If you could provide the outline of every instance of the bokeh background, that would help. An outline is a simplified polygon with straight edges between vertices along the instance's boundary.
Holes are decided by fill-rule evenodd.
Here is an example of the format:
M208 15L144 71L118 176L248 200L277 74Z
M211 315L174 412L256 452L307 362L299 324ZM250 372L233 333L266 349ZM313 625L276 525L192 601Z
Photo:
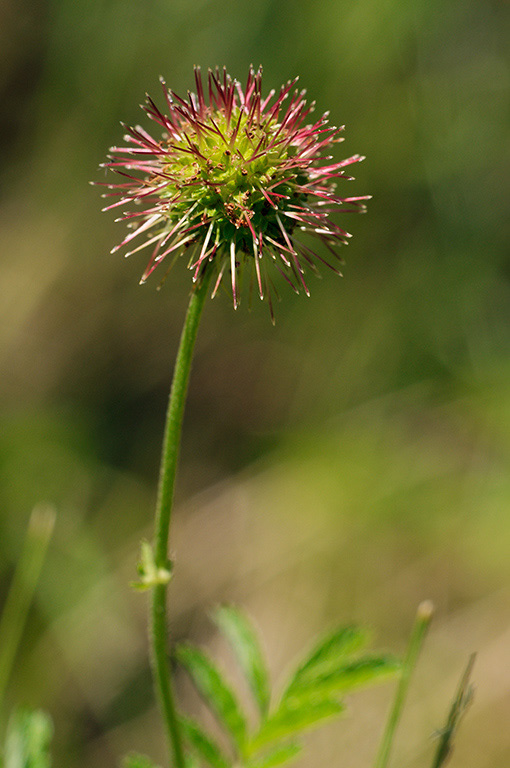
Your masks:
M192 86L192 65L223 66L243 81L250 63L263 65L266 91L295 76L335 124L346 124L346 140L335 155L366 154L347 193L373 195L367 216L350 216L345 278L312 279L310 299L285 292L274 329L263 305L233 311L226 294L208 303L200 332L186 419L172 544L177 565L171 596L171 636L206 644L228 665L233 666L207 615L217 602L236 601L248 609L262 633L276 687L289 664L319 631L340 623L359 622L374 629L374 646L402 653L418 602L431 597L437 609L399 736L394 765L429 766L435 739L470 653L477 650L475 702L465 719L452 764L464 768L506 768L510 763L510 458L508 182L509 4L501 0L75 0L5 0L0 4L1 176L0 582L5 596L33 505L42 501L56 505L57 524L4 706L24 704L48 709L55 723L55 766L117 766L124 752L137 749L163 762L164 747L151 689L145 631L146 596L130 591L141 538L150 536L162 423L175 350L189 292L189 275L181 261L158 293L157 280L138 287L146 256L108 255L124 229L101 211L98 165L123 133L118 121L148 124L138 106L147 90L159 100L159 74L179 93ZM370 766L393 689L390 684L350 698L350 717L312 737L304 765ZM180 694L187 702L189 690L179 677Z

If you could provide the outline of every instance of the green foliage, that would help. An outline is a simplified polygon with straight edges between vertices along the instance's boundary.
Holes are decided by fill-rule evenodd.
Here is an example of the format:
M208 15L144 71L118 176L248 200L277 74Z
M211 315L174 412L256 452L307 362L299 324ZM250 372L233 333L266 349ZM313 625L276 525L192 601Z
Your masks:
M177 648L176 655L181 664L186 667L202 696L209 704L221 724L230 736L236 748L237 753L241 754L246 740L247 727L245 718L241 708L234 694L220 672L209 657L199 649L188 645L182 645Z
M253 754L270 744L296 736L305 730L312 728L321 722L343 712L346 708L342 703L333 699L319 699L317 701L293 702L294 706L289 706L285 703L281 704L272 716L263 722L258 733L253 736L248 747L248 753Z
M315 646L311 653L301 665L299 665L287 688L287 695L307 682L315 680L319 675L329 672L337 667L340 660L348 656L366 645L367 641L367 632L357 627L345 627L332 632L325 637L322 641Z
M47 714L41 711L17 710L10 718L7 731L3 761L0 764L4 768L51 768L52 763L50 755L49 748L53 732L53 728L51 720Z
M393 744L396 732L402 713L412 675L416 666L423 642L431 622L434 609L431 601L425 600L418 607L406 654L402 663L402 668L393 703L389 713L378 754L375 761L374 768L388 768Z
M143 755L137 754L134 753L126 756L123 761L122 768L159 768L149 758Z
M23 549L18 561L0 617L0 702L2 702L16 656L30 607L53 530L55 521L55 511L51 506L40 504L33 509L26 534Z
M348 663L342 664L309 680L304 681L302 685L295 685L285 694L284 702L292 702L299 701L304 703L318 696L337 695L359 687L363 687L391 675L398 670L399 666L393 656L366 656Z
M474 653L469 660L460 682L459 687L450 709L445 727L442 730L439 735L439 742L432 766L432 768L441 768L447 763L451 756L453 749L453 742L460 723L472 701L474 693L473 687L470 683L470 678L475 659Z
M299 701L302 707L321 698L342 693L352 689L370 684L396 672L399 666L394 657L367 655L353 659L353 655L367 644L367 633L357 627L346 627L332 632L316 645L309 656L300 664L291 679L282 697L282 706L295 707Z
M214 768L228 768L230 763L227 757L223 755L220 748L214 740L207 734L203 730L196 722L188 718L181 718L180 723L181 729L187 742L194 751L196 755L203 759L206 763Z
M263 654L256 635L250 622L240 610L231 606L223 606L216 611L213 617L217 625L228 640L237 658L258 706L261 716L267 715L270 699L270 685L268 673Z
M247 761L246 768L275 768L284 764L290 761L298 756L302 749L301 745L294 743L284 745L280 745L273 749L266 752L262 757L258 757Z
M393 657L370 654L359 655L367 642L366 632L354 627L343 628L330 633L312 648L293 673L279 700L271 706L270 687L267 669L257 636L244 613L231 606L220 608L213 617L233 648L258 709L259 719L252 731L248 732L247 719L233 691L221 672L204 652L190 645L178 646L176 653L177 659L187 670L199 691L229 738L232 756L227 758L212 738L191 720L182 721L184 737L190 749L204 764L213 768L227 768L235 762L245 768L274 768L288 763L297 757L301 750L300 740L303 732L317 726L326 720L343 713L346 708L342 697L346 691L373 684L399 671L399 665Z
M145 591L150 589L159 584L168 584L171 579L172 575L173 564L169 560L166 568L159 568L156 564L154 553L151 544L146 541L142 541L141 546L141 553L140 560L137 565L137 570L139 577L139 581L131 583L131 587L137 591Z

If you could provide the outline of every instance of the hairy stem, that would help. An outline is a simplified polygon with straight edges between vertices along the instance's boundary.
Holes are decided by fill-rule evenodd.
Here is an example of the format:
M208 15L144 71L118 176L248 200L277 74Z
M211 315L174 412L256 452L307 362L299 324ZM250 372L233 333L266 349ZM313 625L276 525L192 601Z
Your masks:
M168 546L171 515L183 417L194 347L199 323L209 282L204 279L191 295L178 349L167 412L163 442L155 519L154 556L156 567L160 569L168 569ZM167 583L158 583L153 587L152 598L150 639L151 643L153 677L165 725L173 762L174 768L184 768L185 761L173 690L171 671L168 655L167 634Z

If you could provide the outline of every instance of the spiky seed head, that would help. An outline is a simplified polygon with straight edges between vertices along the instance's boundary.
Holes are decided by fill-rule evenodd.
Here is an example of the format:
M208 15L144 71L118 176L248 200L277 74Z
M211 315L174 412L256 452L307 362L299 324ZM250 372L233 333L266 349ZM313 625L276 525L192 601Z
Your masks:
M350 235L330 218L332 212L362 212L369 196L341 197L336 194L337 180L351 180L344 169L364 158L357 154L336 163L326 153L333 144L342 141L340 128L329 126L327 113L312 123L305 122L315 108L305 100L305 91L296 88L297 78L263 98L261 86L262 70L250 68L244 89L223 70L209 70L205 85L199 68L195 68L196 92L181 98L161 81L166 107L162 112L148 95L144 111L163 129L160 138L154 139L142 126L125 127L127 146L112 147L106 167L120 174L122 182L104 184L110 191L104 195L119 198L103 210L135 204L118 219L128 221L129 233L111 252L127 246L126 256L149 247L153 250L141 280L142 284L161 262L171 265L177 256L187 251L193 281L211 280L213 296L224 281L231 285L234 308L238 307L243 272L249 271L250 285L254 285L261 299L267 299L273 319L273 297L277 294L273 278L278 272L296 292L309 292L304 274L321 262L337 272L341 260L336 247L346 243ZM313 234L325 247L327 258L314 252L298 235L302 232Z

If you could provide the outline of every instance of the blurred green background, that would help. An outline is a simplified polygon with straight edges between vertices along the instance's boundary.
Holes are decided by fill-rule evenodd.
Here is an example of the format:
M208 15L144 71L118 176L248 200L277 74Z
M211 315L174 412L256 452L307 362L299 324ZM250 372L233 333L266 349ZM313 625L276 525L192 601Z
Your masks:
M346 140L335 155L366 154L348 194L374 194L366 217L349 217L350 242L344 279L311 280L311 299L285 292L273 329L265 305L233 312L226 294L207 305L199 337L186 421L172 545L178 565L171 595L171 636L207 643L230 664L206 615L211 605L230 599L246 606L263 634L275 683L296 654L321 629L352 620L374 627L374 645L402 653L418 602L430 597L438 607L400 732L395 765L430 766L434 730L441 726L468 655L476 649L476 698L459 736L452 767L507 768L510 763L510 456L508 182L509 4L501 0L138 0L4 0L0 5L1 172L0 439L1 482L0 583L5 596L32 507L40 501L56 504L57 525L10 686L7 708L19 702L48 709L55 721L55 766L117 766L122 753L135 748L163 761L164 749L149 676L145 630L146 597L130 591L141 538L149 536L164 411L174 355L190 286L183 259L157 293L157 279L138 287L146 256L108 255L125 231L112 214L101 214L100 191L86 182L103 178L98 166L123 133L118 121L148 124L138 106L147 90L160 102L159 74L179 93L192 87L192 66L225 66L243 81L250 63L264 65L265 92L298 74L320 112L330 109L332 124L346 124ZM392 692L390 685L351 699L351 717L314 735L305 765L370 766ZM179 678L182 699L190 693Z

